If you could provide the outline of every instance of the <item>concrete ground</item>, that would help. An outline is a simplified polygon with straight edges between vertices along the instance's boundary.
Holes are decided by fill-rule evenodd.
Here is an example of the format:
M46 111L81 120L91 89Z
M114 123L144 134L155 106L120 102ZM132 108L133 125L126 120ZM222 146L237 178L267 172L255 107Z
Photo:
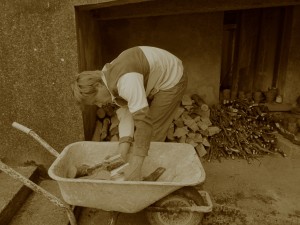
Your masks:
M217 161L211 162L202 161L206 174L206 179L203 186L204 190L208 191L215 206L212 213L206 214L202 222L203 225L229 224L232 225L250 225L258 224L262 225L287 224L295 225L300 223L300 146L293 145L284 139L281 143L281 147L287 155L287 158L280 155L268 155L253 161L249 164L244 160L223 159L221 163ZM95 209L84 208L78 221L80 225L106 225L110 218L110 213ZM134 214L125 214L121 213L118 218L117 225L133 225L148 224L144 211Z

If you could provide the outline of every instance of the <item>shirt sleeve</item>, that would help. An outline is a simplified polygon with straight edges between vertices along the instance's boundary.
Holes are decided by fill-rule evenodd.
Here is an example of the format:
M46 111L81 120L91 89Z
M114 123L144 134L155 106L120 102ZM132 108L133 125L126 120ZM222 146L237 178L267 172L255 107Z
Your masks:
M142 156L147 156L150 145L150 143L152 136L153 129L152 120L147 100L144 86L143 81L143 75L138 73L127 73L120 78L118 82L118 91L120 96L125 99L128 103L128 108L131 114L134 121L135 130L134 134L133 155Z
M128 103L128 108L131 113L134 113L143 108L148 106L143 80L143 75L138 73L132 72L133 73L128 73L122 76L118 81L117 86L120 97L124 98Z
M129 111L127 107L120 107L116 112L117 116L119 120L119 127L118 125L119 131L119 141L120 143L125 142L131 142L133 141L134 129L134 121L132 115Z

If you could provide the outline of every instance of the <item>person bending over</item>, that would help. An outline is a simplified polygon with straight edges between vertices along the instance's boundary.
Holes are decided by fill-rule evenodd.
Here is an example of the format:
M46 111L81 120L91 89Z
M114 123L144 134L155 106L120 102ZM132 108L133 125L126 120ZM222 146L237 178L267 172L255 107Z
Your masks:
M101 108L104 104L112 103L119 106L116 112L119 120L119 151L124 158L132 145L132 154L129 160L129 165L125 173L125 180L141 180L141 170L145 157L147 156L151 141L164 142L167 135L168 130L173 120L176 110L180 103L187 86L187 78L181 60L174 55L167 51L159 48L146 46L138 46L127 49L111 62L106 64L101 70L89 71L84 71L78 74L72 86L74 98L80 105L96 105Z

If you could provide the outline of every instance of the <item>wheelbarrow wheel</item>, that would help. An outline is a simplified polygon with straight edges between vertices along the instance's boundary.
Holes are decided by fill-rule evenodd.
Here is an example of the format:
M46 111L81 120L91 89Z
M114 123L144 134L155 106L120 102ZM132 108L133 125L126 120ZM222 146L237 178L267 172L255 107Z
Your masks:
M205 213L193 212L158 212L149 210L146 214L148 220L151 225L199 225L203 218L204 214ZM204 205L204 201L203 201L202 197L195 188L191 187L185 187L176 191L162 199L153 204L153 206L158 207L186 207L191 206L195 204L199 206Z

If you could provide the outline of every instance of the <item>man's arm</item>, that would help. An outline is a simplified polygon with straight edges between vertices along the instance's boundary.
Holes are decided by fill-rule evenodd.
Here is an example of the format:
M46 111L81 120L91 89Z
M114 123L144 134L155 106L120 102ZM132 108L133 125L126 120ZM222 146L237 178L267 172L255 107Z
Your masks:
M130 148L133 141L134 129L134 121L131 114L128 109L127 107L124 107L120 108L116 111L118 119L119 119L119 124L118 129L119 127L119 146L118 150L122 157L125 161L129 161L128 160L127 156Z
M133 155L143 156L147 156L152 136L152 121L148 104L145 91L143 79L143 75L138 73L128 73L123 75L118 82L118 87L119 95L123 98L128 101L128 110L132 113L135 127L134 138Z
M135 127L133 149L133 153L129 160L129 166L125 173L125 180L141 180L141 170L145 157L148 153L152 136L152 121L144 87L143 80L143 75L136 73L129 73L124 75L119 79L118 83L118 87L119 95L127 101L129 110L132 113Z
M133 113L133 117L136 129L134 135L134 140L135 140L134 144L133 155L142 156L147 156L150 145L150 140L151 142L153 128L152 123L152 119L151 119L149 107L145 107L140 110L136 111L138 112Z

